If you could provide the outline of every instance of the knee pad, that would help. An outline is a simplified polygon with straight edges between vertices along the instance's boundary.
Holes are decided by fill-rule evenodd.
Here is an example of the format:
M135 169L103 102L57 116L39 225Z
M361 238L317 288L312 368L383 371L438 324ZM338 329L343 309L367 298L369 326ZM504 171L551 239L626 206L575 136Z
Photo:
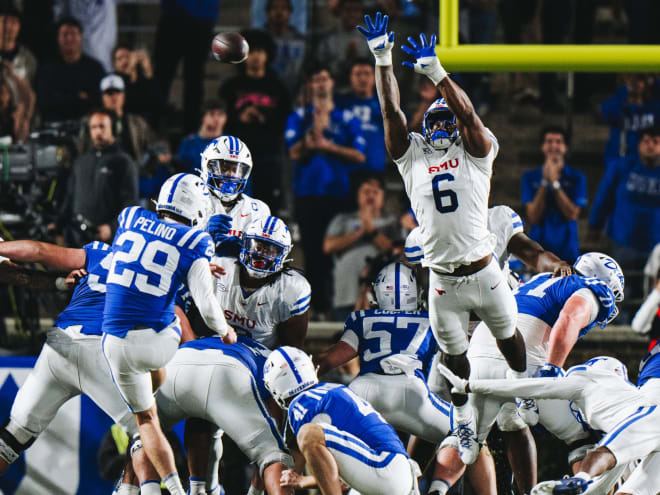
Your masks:
M289 454L285 452L277 451L266 455L259 465L260 474L262 477L265 469L272 464L279 462L285 466L289 469L294 469L295 467L293 457Z
M31 446L34 442L37 439L17 424L7 419L0 429L0 457L10 465L19 458L22 452ZM18 439L28 439L22 442Z
M130 457L133 458L133 457L137 451L143 448L143 445L140 438L139 434L135 434L137 435L134 435L130 442L129 451L130 453Z

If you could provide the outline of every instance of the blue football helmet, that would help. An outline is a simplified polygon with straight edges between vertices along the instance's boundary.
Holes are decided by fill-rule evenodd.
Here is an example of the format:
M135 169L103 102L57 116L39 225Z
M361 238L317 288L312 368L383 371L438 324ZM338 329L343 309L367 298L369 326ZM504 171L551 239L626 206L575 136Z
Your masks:
M201 169L200 176L211 192L225 202L233 201L245 188L253 165L250 151L244 142L233 136L220 136L209 143L201 155Z
M282 220L273 216L258 219L249 224L243 235L243 244L239 256L239 260L251 277L262 278L282 270L285 260L291 249L292 245L291 236L288 228Z
M428 108L423 117L423 124L422 124L424 136L429 145L438 150L445 150L459 137L459 131L456 122L456 117L449 108L444 98L441 98L434 101Z

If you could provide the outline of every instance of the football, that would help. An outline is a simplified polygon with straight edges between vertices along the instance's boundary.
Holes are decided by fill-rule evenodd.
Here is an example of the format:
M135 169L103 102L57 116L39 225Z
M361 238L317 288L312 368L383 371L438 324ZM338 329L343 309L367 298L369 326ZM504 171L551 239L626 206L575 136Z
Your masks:
M218 33L213 39L211 48L215 58L221 62L236 64L244 62L248 56L249 46L246 40L241 34L234 32Z

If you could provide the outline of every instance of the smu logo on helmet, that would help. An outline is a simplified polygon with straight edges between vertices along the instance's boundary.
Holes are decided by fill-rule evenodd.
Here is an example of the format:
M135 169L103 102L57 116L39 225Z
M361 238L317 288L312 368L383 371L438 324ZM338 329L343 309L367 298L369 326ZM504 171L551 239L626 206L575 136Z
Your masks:
M459 164L459 158L454 158L456 159L451 159L444 162L437 166L432 166L428 168L428 173L432 174L435 173L440 172L440 170L447 170L450 168L457 168Z

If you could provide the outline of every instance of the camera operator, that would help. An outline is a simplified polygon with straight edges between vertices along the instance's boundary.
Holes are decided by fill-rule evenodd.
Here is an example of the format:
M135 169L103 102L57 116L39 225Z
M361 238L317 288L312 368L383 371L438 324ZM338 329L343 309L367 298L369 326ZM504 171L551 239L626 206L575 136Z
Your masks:
M115 130L116 116L109 110L100 109L93 111L89 119L89 132L93 148L80 155L74 162L67 187L66 198L59 215L57 224L58 230L66 226L65 238L68 245L79 247L92 240L111 241L117 226L116 218L122 209L128 206L138 204L138 168L131 158L119 148L116 142Z

